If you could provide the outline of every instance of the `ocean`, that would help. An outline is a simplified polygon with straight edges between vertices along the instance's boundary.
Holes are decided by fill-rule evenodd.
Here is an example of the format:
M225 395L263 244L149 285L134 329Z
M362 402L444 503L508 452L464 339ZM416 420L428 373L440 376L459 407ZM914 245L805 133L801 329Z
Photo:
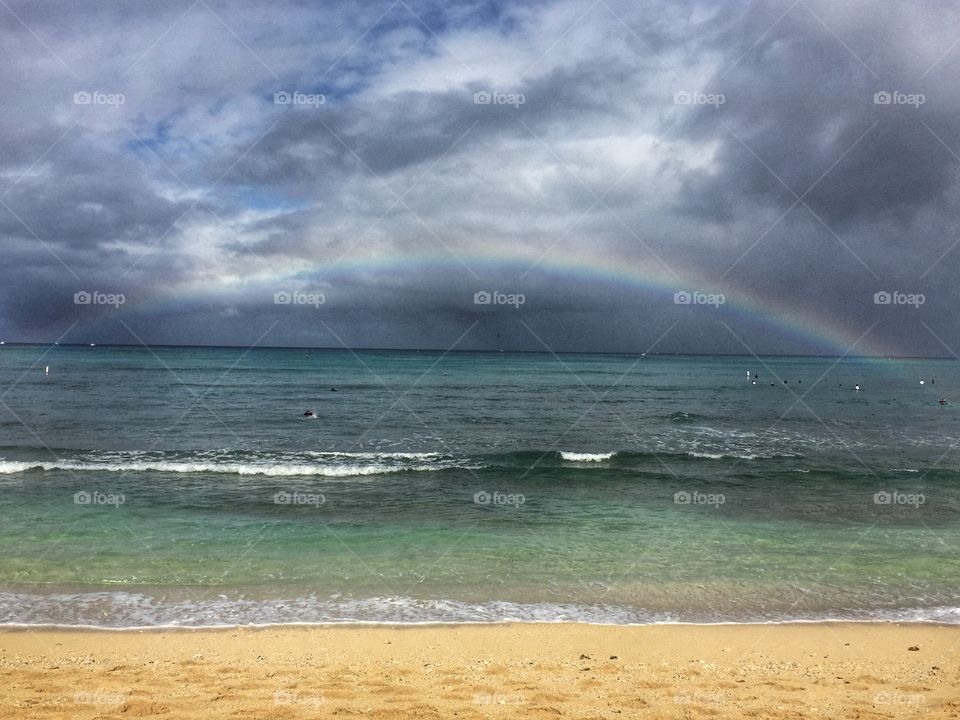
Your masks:
M134 627L344 623L498 622L511 620L616 623L701 623L848 620L960 622L960 466L955 449L960 433L960 362L941 360L566 355L281 349L5 346L0 357L0 624Z

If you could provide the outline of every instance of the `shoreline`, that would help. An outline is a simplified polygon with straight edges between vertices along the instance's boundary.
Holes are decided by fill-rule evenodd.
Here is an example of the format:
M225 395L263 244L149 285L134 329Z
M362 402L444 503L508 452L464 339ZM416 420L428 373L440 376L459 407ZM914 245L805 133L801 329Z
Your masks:
M829 627L840 626L875 627L906 626L952 628L960 629L960 622L947 622L936 620L908 620L886 619L868 620L846 619L794 619L779 621L661 622L639 623L623 623L568 620L509 620L488 621L416 621L406 622L384 621L365 621L241 624L129 626L120 627L89 625L0 623L0 634L21 632L108 633L154 633L295 630L308 630L364 628L401 630L405 629L432 628L539 626L553 627L564 626L606 628L709 628L741 627L748 628L777 627Z
M181 717L193 720L247 716L286 719L355 715L388 720L413 717L626 718L696 717L793 719L810 717L943 718L960 716L960 626L925 623L835 623L613 626L578 623L526 623L415 625L345 625L129 630L65 630L0 627L0 671L6 691L0 697L0 717L45 718Z

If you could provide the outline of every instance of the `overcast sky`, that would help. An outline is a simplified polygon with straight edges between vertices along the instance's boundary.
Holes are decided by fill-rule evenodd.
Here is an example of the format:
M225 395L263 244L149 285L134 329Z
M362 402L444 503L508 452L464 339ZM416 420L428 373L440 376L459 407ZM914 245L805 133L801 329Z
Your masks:
M614 351L864 353L950 356L959 351L960 169L960 9L954 2L635 2L259 2L203 0L155 3L3 0L0 11L0 339L32 341Z

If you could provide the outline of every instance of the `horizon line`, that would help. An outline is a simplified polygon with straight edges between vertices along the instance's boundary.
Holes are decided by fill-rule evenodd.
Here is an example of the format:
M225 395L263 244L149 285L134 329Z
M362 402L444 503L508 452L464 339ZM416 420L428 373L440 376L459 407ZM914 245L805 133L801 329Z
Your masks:
M514 350L419 348L298 346L294 345L211 345L162 343L156 344L132 343L59 343L4 341L0 347L52 346L67 347L96 347L138 349L164 348L177 349L233 349L256 350L297 350L333 352L381 352L467 354L505 354L570 355L680 357L755 357L752 353L651 352L633 351ZM931 356L846 354L842 355L815 353L806 354L790 353L757 353L756 357L791 358L813 358L834 359L841 358L873 360L958 360L950 355Z

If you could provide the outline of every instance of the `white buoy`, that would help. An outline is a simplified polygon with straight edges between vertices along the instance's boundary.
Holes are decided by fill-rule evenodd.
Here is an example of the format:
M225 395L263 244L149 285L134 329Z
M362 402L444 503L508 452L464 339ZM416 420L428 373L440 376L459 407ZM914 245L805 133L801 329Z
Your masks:
M49 366L45 366L45 371L44 369L45 375L47 375L49 374Z

